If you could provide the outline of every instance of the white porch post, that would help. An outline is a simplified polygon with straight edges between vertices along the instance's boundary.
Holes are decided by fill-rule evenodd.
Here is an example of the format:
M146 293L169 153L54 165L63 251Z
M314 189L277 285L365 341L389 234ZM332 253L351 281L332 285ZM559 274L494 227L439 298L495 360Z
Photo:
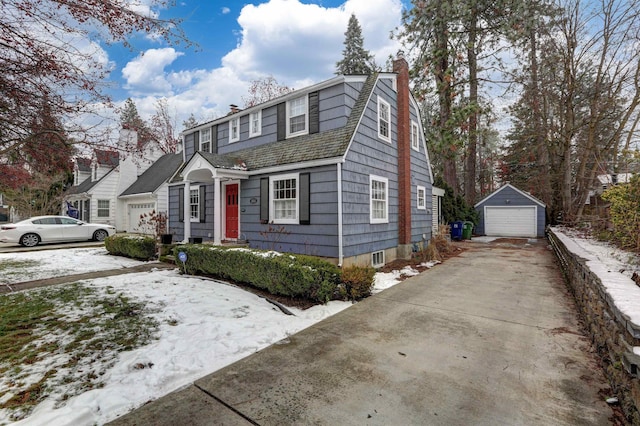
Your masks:
M185 180L184 191L183 210L184 228L184 238L183 242L187 243L191 235L191 223L190 200L190 181Z
M222 214L221 205L222 198L221 187L221 181L219 177L215 177L214 180L214 225L213 223L214 243L216 245L221 245L221 230L222 232L221 221Z

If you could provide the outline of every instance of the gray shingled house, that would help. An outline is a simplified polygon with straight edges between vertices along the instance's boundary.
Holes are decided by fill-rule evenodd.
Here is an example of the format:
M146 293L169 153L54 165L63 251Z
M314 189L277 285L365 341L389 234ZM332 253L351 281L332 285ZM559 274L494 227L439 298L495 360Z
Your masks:
M176 241L203 241L217 244L242 241L253 247L325 257L341 265L353 263L378 266L398 258L405 258L432 237L432 173L417 103L410 93L407 61L400 58L394 62L394 72L378 73L368 76L340 76L243 110L234 109L229 115L184 131L182 135L184 165L169 186L169 225Z

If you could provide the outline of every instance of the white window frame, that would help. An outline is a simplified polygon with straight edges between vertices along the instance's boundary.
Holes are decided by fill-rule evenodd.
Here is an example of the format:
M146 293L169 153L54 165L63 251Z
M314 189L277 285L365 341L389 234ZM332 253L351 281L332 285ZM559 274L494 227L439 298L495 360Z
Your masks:
M208 128L200 130L200 151L209 152L211 152L211 128ZM208 147L209 148L205 149L205 145L207 145L208 143ZM208 136L205 140L205 135L209 135Z
M97 207L97 217L100 218L106 218L110 217L110 200L106 199L98 199L96 209ZM105 201L106 203L106 208L104 205ZM104 214L106 209L106 215ZM101 207L101 203L103 204Z
M250 113L249 120L249 137L255 137L261 135L262 125L262 110ZM256 124L256 126L253 125Z
M381 176L370 175L369 184L370 208L370 224L380 224L389 223L389 185L388 178L380 177ZM384 183L384 200L374 199L373 186L373 182ZM374 217L374 202L384 202L384 217L380 218Z
M419 152L420 137L419 134L419 128L418 124L414 121L411 121L411 145L412 149Z
M417 186L416 194L417 198L417 209L422 210L426 210L426 188L423 186Z
M189 216L191 222L199 222L200 202L201 202L200 197L200 186L190 186L189 203ZM194 192L196 201L195 203L193 202L194 198ZM195 205L195 216L193 209Z
M391 143L391 107L389 103L379 96L377 98L377 121L378 137L383 140L387 142ZM387 128L387 134L381 133L381 126L383 122L386 122ZM383 114L384 115L382 106L385 106L387 111L388 116L383 118Z
M236 142L240 140L240 121L239 117L237 118L231 119L229 122L229 141L232 142Z
M372 267L376 268L384 266L385 262L385 252L386 251L382 250L380 251L372 252L371 255L371 263ZM376 258L380 258L381 259L377 262L376 263Z
M309 124L309 114L308 95L304 95L293 99L288 100L286 104L286 136L287 138L301 135L308 134ZM291 119L300 116L304 114L304 129L295 132L291 132ZM292 117L292 111L291 111L293 102L300 101L301 99L304 103L304 113Z
M287 174L271 176L269 180L270 201L269 210L269 217L271 218L271 222L275 224L299 224L299 208L300 196L299 173L294 173L292 174ZM276 204L277 202L275 194L275 181L295 180L296 184L295 209L295 218L276 218Z

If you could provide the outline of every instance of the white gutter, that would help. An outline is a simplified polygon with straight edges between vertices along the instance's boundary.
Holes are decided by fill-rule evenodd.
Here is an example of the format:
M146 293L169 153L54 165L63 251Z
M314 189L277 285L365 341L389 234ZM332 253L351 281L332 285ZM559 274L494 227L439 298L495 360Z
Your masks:
M304 169L336 164L344 161L343 156L338 157L333 157L322 159L291 163L283 165L267 167L253 170L246 172L250 176L275 173L281 173L287 171L300 169Z
M116 198L119 198L126 199L130 198L141 197L150 197L154 195L154 192L147 192L143 193L131 194L125 195L121 195Z

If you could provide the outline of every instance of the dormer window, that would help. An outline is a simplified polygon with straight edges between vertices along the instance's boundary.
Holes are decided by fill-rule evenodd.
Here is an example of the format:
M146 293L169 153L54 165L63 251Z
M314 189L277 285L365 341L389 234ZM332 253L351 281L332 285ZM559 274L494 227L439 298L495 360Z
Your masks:
M287 137L297 136L308 133L308 112L307 95L287 101Z
M208 128L200 131L200 151L209 152L211 152L211 130L212 129Z
M240 128L239 118L236 118L229 121L229 138L230 142L235 142L239 140L240 138L240 131L239 126Z
M249 137L253 137L261 135L261 129L262 125L261 124L262 110L258 111L250 114L249 123L250 128Z

